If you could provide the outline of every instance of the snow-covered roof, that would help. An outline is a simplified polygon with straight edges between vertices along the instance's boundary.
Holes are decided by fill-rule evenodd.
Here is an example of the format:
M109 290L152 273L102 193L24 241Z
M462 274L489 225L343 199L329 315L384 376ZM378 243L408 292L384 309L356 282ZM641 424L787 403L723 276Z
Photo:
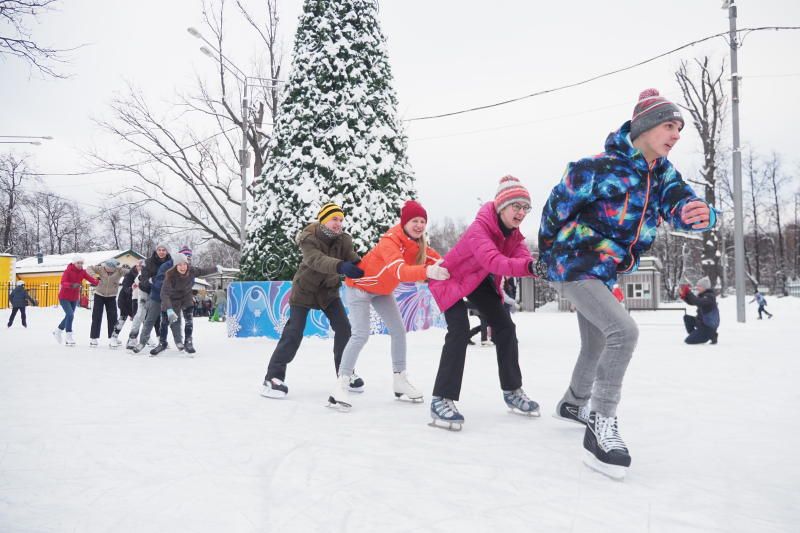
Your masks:
M85 266L97 265L107 260L117 258L124 255L129 254L142 258L141 255L131 250L107 250L103 251L64 254L44 255L42 263L38 263L36 256L28 257L17 261L15 270L17 274L28 274L54 272L62 272L71 261L75 255L80 255L84 258Z

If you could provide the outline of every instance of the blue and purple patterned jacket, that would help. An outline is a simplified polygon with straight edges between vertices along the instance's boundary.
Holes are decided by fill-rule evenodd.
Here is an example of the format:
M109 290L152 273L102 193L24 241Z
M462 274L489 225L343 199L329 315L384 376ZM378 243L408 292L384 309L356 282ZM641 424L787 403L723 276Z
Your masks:
M552 191L543 209L539 234L540 272L546 268L546 277L553 281L572 281L584 279L600 279L612 288L618 274L637 269L640 255L649 249L656 236L656 229L663 219L677 229L685 231L705 231L716 224L716 216L712 208L708 228L695 230L681 221L680 214L685 203L699 198L666 158L658 158L649 165L640 151L632 146L630 139L630 120L607 137L604 153L569 164L561 181Z

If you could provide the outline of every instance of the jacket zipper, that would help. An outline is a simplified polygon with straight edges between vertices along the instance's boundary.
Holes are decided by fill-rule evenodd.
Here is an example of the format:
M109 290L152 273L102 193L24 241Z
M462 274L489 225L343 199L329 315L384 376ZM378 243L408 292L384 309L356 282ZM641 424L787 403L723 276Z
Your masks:
M655 161L654 161L648 165L646 193L645 201L643 206L642 213L637 229L635 237L628 249L628 254L631 258L631 263L629 267L621 272L629 272L635 264L635 260L633 258L632 249L638 241L643 223L646 216L646 213L649 202L650 185L651 179L651 174Z
M619 220L618 225L623 225L627 211L630 193L626 193L625 197L625 201L623 207Z

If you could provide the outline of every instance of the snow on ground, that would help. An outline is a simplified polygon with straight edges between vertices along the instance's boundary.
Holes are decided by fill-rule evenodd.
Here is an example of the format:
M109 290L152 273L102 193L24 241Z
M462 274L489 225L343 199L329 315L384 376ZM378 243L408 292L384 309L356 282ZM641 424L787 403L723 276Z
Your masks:
M227 339L224 325L197 320L196 359L187 359L171 350L156 358L88 346L89 312L80 309L76 322L78 347L57 346L49 333L60 318L56 309L29 309L29 329L15 325L0 336L0 532L114 531L224 532L469 532L473 531L612 532L796 532L800 511L797 489L800 479L798 405L800 299L769 299L774 320L755 321L753 305L748 306L749 323L736 324L733 298L723 301L720 345L684 346L680 311L636 312L641 338L627 376L619 413L622 434L631 449L633 465L625 482L616 482L587 469L580 460L583 429L549 416L567 385L578 344L576 317L568 313L517 313L525 388L544 408L541 419L528 419L508 413L501 401L493 349L470 348L460 406L467 420L462 433L428 428L428 403L443 338L442 329L409 335L409 374L426 393L426 404L408 404L393 400L387 337L373 337L356 367L368 385L347 414L323 407L334 382L330 341L307 339L288 371L289 398L275 401L259 396L261 380L275 342L262 339Z

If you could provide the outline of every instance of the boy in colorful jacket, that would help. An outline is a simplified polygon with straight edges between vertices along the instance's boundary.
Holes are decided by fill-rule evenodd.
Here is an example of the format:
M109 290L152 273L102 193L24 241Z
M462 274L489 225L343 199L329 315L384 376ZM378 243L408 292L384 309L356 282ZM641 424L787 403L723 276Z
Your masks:
M539 237L540 257L537 268L576 309L581 339L581 348L569 387L556 409L555 417L586 425L584 443L586 464L612 477L623 478L631 460L627 447L619 434L616 413L624 375L638 338L637 324L610 293L619 273L635 271L641 254L650 248L662 219L683 231L705 231L715 225L715 211L694 193L666 158L679 139L684 120L677 106L659 95L654 88L641 93L630 121L607 137L604 153L569 164L562 180L552 191L543 209Z
M433 280L429 282L430 290L447 323L447 332L434 387L431 408L432 425L446 424L447 429L460 430L465 419L453 403L459 399L470 329L467 306L463 299L469 300L486 319L491 328L497 355L500 383L505 402L515 413L536 416L540 413L538 404L528 398L523 390L515 325L505 307L502 286L502 276L524 277L533 275L533 258L518 228L531 208L529 193L516 177L506 176L501 179L494 201L488 202L481 207L475 219L450 252L446 254L442 266L449 270L450 278L443 281Z
M346 409L350 407L348 396L349 386L359 354L369 338L371 329L370 309L374 308L385 324L391 337L391 352L393 375L393 389L396 398L422 403L423 394L408 381L406 370L406 328L393 293L400 282L420 282L429 279L445 280L449 277L447 270L439 266L440 255L426 243L427 211L417 202L409 199L400 211L400 222L385 233L374 248L365 256L357 266L364 271L364 276L358 279L346 278L346 294L352 334L343 353L336 386L329 398L329 403Z

